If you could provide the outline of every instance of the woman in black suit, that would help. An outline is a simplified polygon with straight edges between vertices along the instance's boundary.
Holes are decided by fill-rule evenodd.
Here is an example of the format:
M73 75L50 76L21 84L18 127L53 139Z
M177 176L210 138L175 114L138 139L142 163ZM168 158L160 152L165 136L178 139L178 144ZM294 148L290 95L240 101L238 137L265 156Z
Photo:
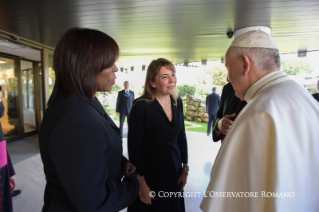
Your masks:
M140 186L140 177L133 174L135 168L122 154L122 142L118 128L110 118L95 96L96 91L110 91L115 82L117 69L115 62L119 53L118 45L111 37L99 31L90 29L73 28L67 31L58 42L54 54L54 67L56 78L54 89L48 103L48 107L44 115L39 135L40 151L47 181L45 190L43 211L81 211L85 212L92 211L119 211L129 205L137 197ZM124 173L125 177L121 180Z
M137 212L164 212L178 212L185 211L184 199L182 192L187 180L188 170L187 159L188 161L187 146L187 141L185 132L182 100L178 96L176 85L175 67L170 61L161 58L151 62L148 68L145 82L143 95L134 101L129 120L128 145L128 151L130 160L136 167L136 173L140 174L142 179L142 184L139 196L133 204L128 207L128 212L136 211ZM175 192L176 196L165 197L168 193L165 192ZM150 195L150 191L154 191L155 196L151 199Z

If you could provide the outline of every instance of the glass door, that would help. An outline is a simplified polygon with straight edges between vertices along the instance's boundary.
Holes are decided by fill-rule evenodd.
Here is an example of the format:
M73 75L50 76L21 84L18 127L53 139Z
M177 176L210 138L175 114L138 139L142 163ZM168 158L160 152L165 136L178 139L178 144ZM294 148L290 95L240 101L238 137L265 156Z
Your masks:
M35 93L34 78L34 74L33 63L29 61L21 60L21 79L22 87L23 111L24 133L29 132L37 130L36 129L36 120L35 99Z

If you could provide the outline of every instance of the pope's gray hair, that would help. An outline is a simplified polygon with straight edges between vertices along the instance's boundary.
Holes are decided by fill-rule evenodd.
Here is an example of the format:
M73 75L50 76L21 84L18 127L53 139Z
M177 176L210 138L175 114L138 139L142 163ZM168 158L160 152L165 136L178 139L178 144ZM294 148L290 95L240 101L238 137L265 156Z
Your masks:
M255 65L258 70L267 70L275 68L279 68L280 70L280 58L279 51L276 49L262 48L258 48L234 47L230 47L229 49L230 53L238 58L241 56L246 55L253 61Z

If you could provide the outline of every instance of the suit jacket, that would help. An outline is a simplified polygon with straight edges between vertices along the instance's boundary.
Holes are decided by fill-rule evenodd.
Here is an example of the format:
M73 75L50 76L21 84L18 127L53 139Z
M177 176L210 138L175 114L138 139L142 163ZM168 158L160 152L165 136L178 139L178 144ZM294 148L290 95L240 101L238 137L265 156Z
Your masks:
M131 114L130 113L134 99L134 93L133 91L129 91L130 93L129 95L125 95L125 90L119 91L116 105L116 112L119 112L121 116L122 114L125 115Z
M319 103L319 93L314 93L316 94L312 94L312 95Z
M220 102L219 108L216 117L216 119L213 124L213 140L216 142L220 140L222 136L221 133L218 128L218 121L224 117L225 115L229 115L236 112L236 109L240 101L240 100L237 96L236 98L235 91L231 83L227 83L223 88L221 97Z
M44 197L44 206L42 211L95 211L119 211L129 205L137 196L139 189L139 181L133 176L126 177L121 181L123 174L123 166L128 161L122 154L122 142L120 137L118 128L107 114L100 103L96 98L88 102L76 95L72 94L65 98L60 93L52 106L49 106L45 113L39 135L40 151L41 155L47 182Z
M207 113L212 115L216 115L217 112L219 107L220 97L219 95L214 92L212 93L207 95L206 100L206 109Z
M129 120L128 143L128 151L130 160L136 167L136 173L143 175L147 174L158 175L166 175L165 169L166 171L173 160L177 173L181 167L181 163L187 163L188 158L187 147L187 141L185 132L183 110L183 103L179 97L176 104L172 98L171 99L173 116L172 124L168 119L166 114L157 100L155 100L151 103L147 103L146 101L139 99L148 97L142 96L136 100L132 109Z

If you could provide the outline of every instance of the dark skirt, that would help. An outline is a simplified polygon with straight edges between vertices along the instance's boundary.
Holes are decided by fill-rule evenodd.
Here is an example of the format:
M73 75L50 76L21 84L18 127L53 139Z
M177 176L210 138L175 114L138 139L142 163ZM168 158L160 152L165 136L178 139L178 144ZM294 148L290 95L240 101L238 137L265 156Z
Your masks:
M11 212L13 211L12 206L12 201L10 185L10 174L9 165L10 159L8 159L8 157L6 147L6 141L1 141L0 144L0 212Z
M178 184L178 180L181 173L181 166L177 174L173 161L171 161L170 166L167 170L163 170L164 173L160 175L145 174L145 179L147 183L151 190L156 193L155 199L152 199L152 205L146 205L145 203L141 202L139 196L137 198L127 209L128 212L185 212L185 206L184 199L182 196L183 192L179 195L168 197L170 192L180 192L180 187Z

